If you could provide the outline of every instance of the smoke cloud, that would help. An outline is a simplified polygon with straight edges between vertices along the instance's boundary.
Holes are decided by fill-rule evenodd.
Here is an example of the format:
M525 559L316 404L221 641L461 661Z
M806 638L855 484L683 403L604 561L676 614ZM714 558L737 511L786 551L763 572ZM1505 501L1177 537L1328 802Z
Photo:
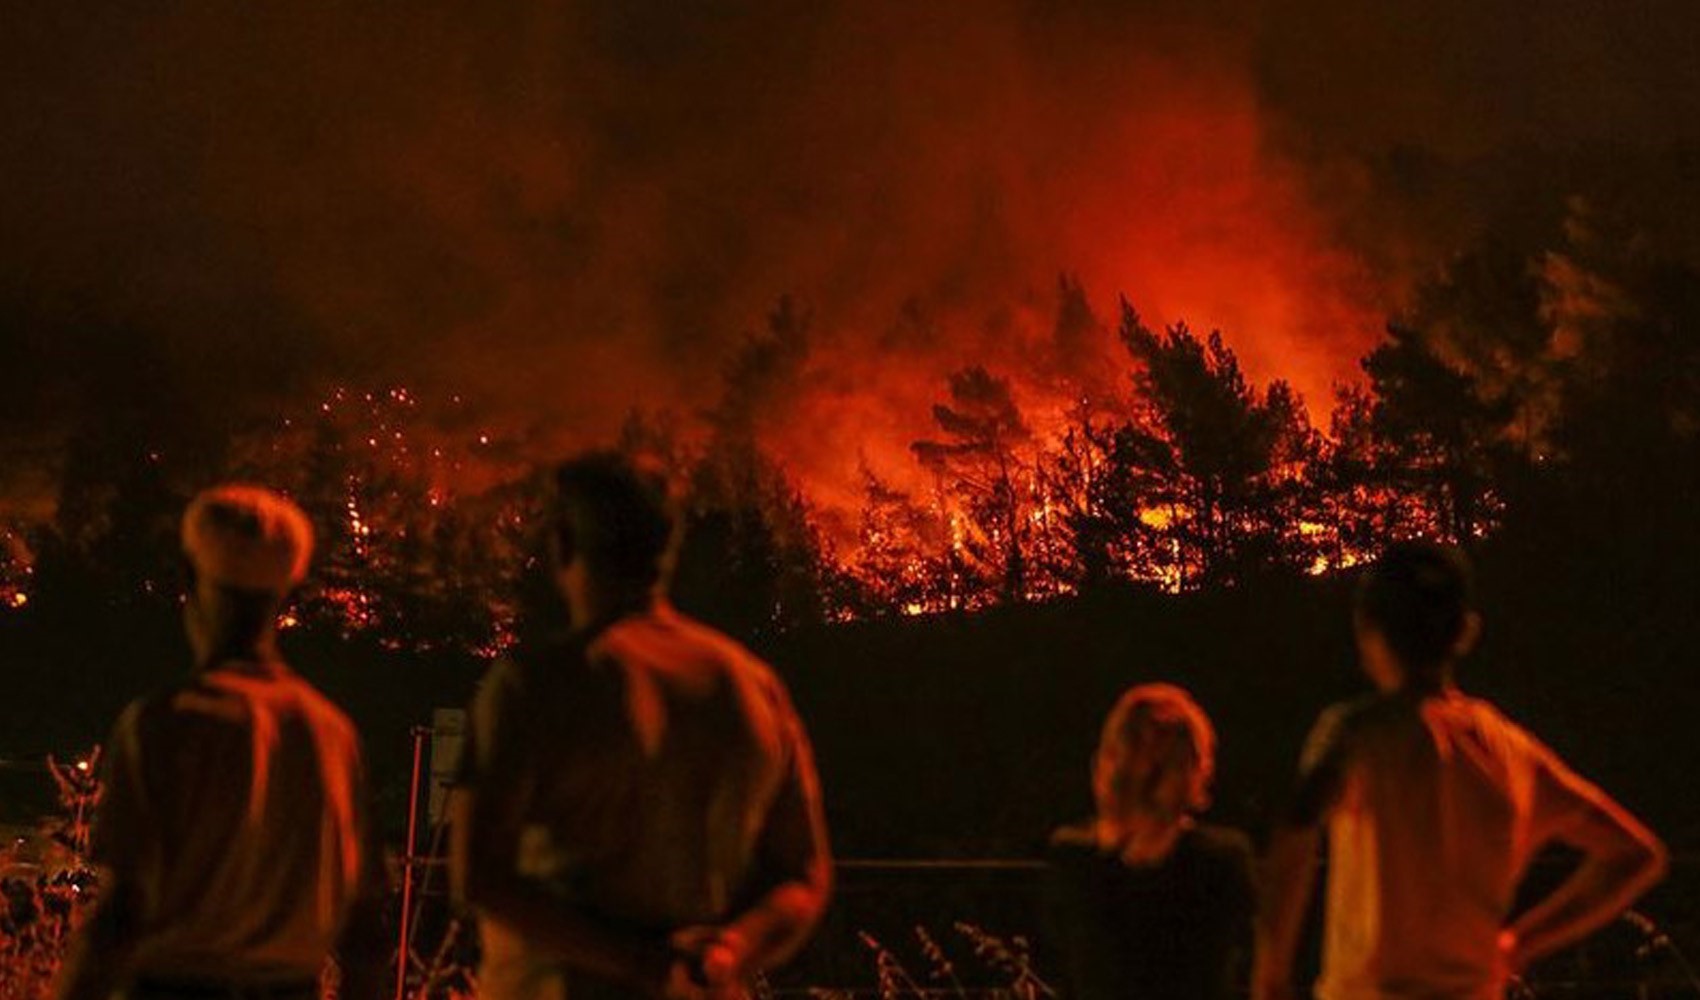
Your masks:
M1680 169L1700 127L1696 17L1685 4L1551 4L1540 17L1456 0L1363 7L1338 0L1142 4L948 0L931 4L541 0L508 4L114 5L98 14L45 3L12 14L0 52L0 429L15 468L31 467L55 428L116 396L201 418L265 410L337 382L400 383L463 397L491 422L525 432L541 451L608 436L633 407L695 413L713 405L725 365L786 294L808 315L807 348L754 417L774 449L829 503L848 498L863 464L894 475L953 369L976 361L1014 375L1032 407L1054 406L1072 383L1101 376L1115 358L1054 344L1059 274L1077 276L1100 317L1125 293L1152 320L1221 328L1255 378L1287 377L1320 409L1427 260L1514 211L1581 185L1679 198L1671 217L1700 218Z

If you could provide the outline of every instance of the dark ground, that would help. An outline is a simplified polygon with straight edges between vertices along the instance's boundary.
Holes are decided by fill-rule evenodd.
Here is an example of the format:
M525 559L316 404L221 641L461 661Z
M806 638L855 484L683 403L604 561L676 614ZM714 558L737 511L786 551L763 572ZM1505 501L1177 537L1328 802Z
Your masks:
M1221 735L1215 819L1259 832L1277 806L1305 732L1323 705L1363 690L1353 664L1348 621L1349 580L1271 580L1227 591L1177 596L1130 590L964 616L871 621L791 633L761 648L785 676L814 737L839 852L850 857L1031 857L1051 827L1087 809L1087 763L1103 716L1121 689L1144 680L1169 680L1190 688L1214 719ZM1688 562L1638 570L1627 560L1581 562L1501 549L1481 558L1486 641L1464 670L1463 685L1492 699L1651 822L1678 848L1700 848L1700 688L1693 651L1700 630ZM0 661L11 695L0 701L0 756L27 758L49 751L72 754L97 741L129 698L181 676L188 656L171 614L58 615L44 612L0 616ZM388 652L369 642L295 631L284 638L291 661L345 707L364 730L386 824L400 834L411 727L429 721L431 708L465 703L483 666L461 655Z
M1164 679L1188 686L1214 718L1221 736L1214 820L1262 833L1282 796L1305 731L1324 704L1363 690L1353 666L1348 621L1349 580L1298 579L1179 597L1128 590L971 616L867 622L790 634L760 650L783 672L815 739L838 854L861 859L1018 859L1034 857L1050 828L1087 810L1087 767L1098 725L1118 692L1137 681ZM1516 548L1514 539L1480 555L1486 640L1462 678L1466 687L1493 699L1650 822L1679 852L1678 870L1645 907L1687 942L1700 922L1700 813L1700 683L1695 678L1694 561L1544 546ZM12 758L85 749L133 694L179 677L187 656L171 615L56 616L48 611L0 618L0 663L13 694L0 703L0 752ZM1002 975L976 959L953 923L967 919L1001 935L1032 934L1033 872L1021 867L924 870L852 866L821 940L781 983L866 983L874 963L856 933L869 930L921 976L928 971L912 929L925 925L970 976L994 984ZM482 666L461 656L389 653L366 643L295 632L286 639L290 660L347 708L365 732L385 825L398 843L404 818L410 728L469 697ZM1549 979L1620 979L1672 968L1663 958L1635 959L1635 936L1618 927L1549 972Z

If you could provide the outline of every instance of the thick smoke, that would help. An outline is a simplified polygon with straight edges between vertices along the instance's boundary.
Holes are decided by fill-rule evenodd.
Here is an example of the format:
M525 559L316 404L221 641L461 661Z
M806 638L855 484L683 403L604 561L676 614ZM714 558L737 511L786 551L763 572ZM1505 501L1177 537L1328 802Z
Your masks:
M342 381L400 383L466 398L487 417L551 449L610 435L632 407L698 413L714 405L724 367L785 294L808 316L807 352L751 419L823 496L845 497L863 462L893 474L953 368L978 361L1012 373L1039 407L1056 386L1102 373L1107 359L1052 344L1059 274L1076 275L1101 316L1125 293L1152 319L1221 328L1256 378L1288 377L1318 407L1353 367L1414 270L1480 225L1503 187L1482 180L1538 143L1663 149L1669 128L1695 129L1695 36L1645 12L1576 3L1536 24L1456 0L1365 8L1324 0L1293 5L976 2L795 4L589 0L503 4L251 5L196 3L90 12L43 4L11 15L0 53L0 334L3 437L38 449L79 412L125 394L172 412L260 411Z

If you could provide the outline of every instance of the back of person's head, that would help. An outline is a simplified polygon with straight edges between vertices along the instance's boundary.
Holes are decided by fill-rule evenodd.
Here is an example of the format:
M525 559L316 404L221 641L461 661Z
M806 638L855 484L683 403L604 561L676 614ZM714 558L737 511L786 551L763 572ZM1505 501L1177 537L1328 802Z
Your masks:
M212 641L229 646L253 642L270 628L278 608L288 593L304 579L314 546L314 533L307 517L295 503L264 487L242 484L224 484L207 489L195 497L184 514L181 531L182 550L192 573L203 626L213 633Z
M622 589L645 590L667 584L677 543L679 517L666 474L657 467L613 451L596 451L570 459L556 469L552 523L558 559L563 567L578 557L596 578Z
M1428 676L1452 661L1471 626L1474 601L1473 573L1465 555L1455 547L1424 541L1413 541L1394 544L1361 576L1356 593L1355 609L1359 624L1378 633L1406 671L1418 676Z
M1120 817L1135 812L1154 814L1199 812L1209 806L1215 762L1216 733L1206 713L1185 690L1170 684L1157 683L1134 686L1121 696L1104 724L1094 765L1094 794L1100 817Z

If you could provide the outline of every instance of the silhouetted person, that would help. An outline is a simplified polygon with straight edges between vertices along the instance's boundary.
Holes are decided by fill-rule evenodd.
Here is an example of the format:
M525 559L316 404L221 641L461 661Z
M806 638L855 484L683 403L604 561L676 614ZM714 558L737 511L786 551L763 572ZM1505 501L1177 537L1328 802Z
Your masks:
M1134 686L1121 697L1105 723L1092 770L1096 814L1088 823L1059 829L1051 839L1045 888L1047 939L1060 960L1068 996L1095 1000L1141 997L1198 999L1230 996L1250 946L1253 897L1250 842L1237 831L1197 824L1191 817L1208 806L1216 737L1208 717L1185 691L1165 683Z
M182 612L195 661L191 679L127 707L105 747L104 786L91 833L91 858L101 868L100 896L56 984L60 1000L98 1000L120 988L135 998L248 996L268 1000L314 1000L325 959L336 949L343 960L345 997L377 997L384 944L377 919L382 877L367 843L363 780L356 731L344 715L283 663L274 644L274 621L282 601L306 572L312 546L311 525L294 504L259 487L221 486L197 496L183 518L182 542L190 577Z
M458 893L478 911L483 951L479 990L486 1000L733 992L753 974L785 960L812 931L830 892L830 860L811 748L783 686L768 666L731 639L676 612L663 596L676 542L677 519L663 478L612 454L590 454L560 466L550 529L555 579L571 614L573 630L563 641L497 665L485 680L471 708L462 787L456 795L453 864Z
M1374 695L1323 712L1303 754L1294 816L1271 840L1254 987L1258 998L1290 993L1294 952L1315 874L1319 831L1326 826L1330 855L1322 973L1315 990L1325 1000L1388 997L1499 998L1513 974L1611 920L1662 875L1667 858L1663 846L1642 824L1489 703L1463 694L1455 682L1455 667L1474 647L1482 624L1471 603L1470 567L1456 549L1425 543L1396 544L1362 578L1356 597L1355 626L1361 666L1378 690ZM1583 862L1571 877L1507 926L1514 892L1536 852L1554 841L1579 849Z

